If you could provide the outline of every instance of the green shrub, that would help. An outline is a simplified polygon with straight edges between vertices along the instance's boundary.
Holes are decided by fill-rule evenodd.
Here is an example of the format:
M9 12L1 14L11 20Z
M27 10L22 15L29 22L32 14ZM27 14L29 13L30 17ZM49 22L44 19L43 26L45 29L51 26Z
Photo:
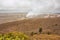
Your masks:
M0 34L0 40L29 40L29 37L23 33L19 32L13 32L5 34ZM2 37L2 35L3 35L3 36Z

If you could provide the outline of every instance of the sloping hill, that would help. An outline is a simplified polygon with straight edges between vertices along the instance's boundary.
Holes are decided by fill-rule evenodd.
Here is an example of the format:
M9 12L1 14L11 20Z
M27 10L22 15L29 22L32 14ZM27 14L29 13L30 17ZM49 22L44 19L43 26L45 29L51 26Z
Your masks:
M10 22L16 21L20 20L25 17L27 13L0 13L0 24Z
M38 32L39 28L42 27L43 31L43 33L47 33L48 31L55 34L59 34L60 36L60 17L56 17L54 18L39 18L27 19L22 20L18 21L10 22L2 24L0 24L0 33L4 33L13 31L17 31L24 32L28 34L30 34L32 32Z

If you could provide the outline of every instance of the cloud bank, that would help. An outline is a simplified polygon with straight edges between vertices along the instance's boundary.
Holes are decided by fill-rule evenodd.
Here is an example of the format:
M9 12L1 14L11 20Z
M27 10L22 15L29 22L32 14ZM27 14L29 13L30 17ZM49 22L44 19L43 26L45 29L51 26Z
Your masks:
M13 11L18 12L27 12L28 13L26 17L31 17L36 16L40 14L47 13L60 13L60 0L0 0L0 12L15 12Z
M21 11L19 12L24 11L22 12L27 11L28 11L31 5L31 2L28 0L0 0L0 11L7 11L5 12L10 11Z

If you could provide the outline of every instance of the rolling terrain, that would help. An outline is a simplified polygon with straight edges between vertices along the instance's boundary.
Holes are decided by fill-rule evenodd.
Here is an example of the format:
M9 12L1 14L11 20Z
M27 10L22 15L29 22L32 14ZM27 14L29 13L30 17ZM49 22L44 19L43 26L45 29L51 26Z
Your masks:
M38 32L39 28L42 27L43 31L43 33L49 32L48 31L55 34L59 34L60 36L60 17L56 17L54 18L38 18L30 19L26 19L18 21L15 21L6 23L0 24L0 32L4 32L8 31L6 32L14 31L18 31L30 33L31 32ZM45 31L46 31L47 32L45 32Z
M23 13L0 13L0 24L1 24L9 22L16 21L24 19L25 15L26 17L26 12L25 14Z
M52 16L48 16L47 18L41 18L42 17L38 18L36 17L36 18L24 18L24 20L21 20L21 18L18 18L18 19L20 19L20 20L12 21L10 20L10 22L5 22L5 23L2 23L0 22L1 24L0 24L0 33L8 33L8 32L14 32L14 31L22 32L28 35L31 35L32 31L33 33L37 33L36 35L32 36L32 38L30 39L37 40L37 39L40 40L39 38L41 38L41 40L59 40L60 39L60 17L59 17L55 15L54 16L52 15ZM39 28L42 28L42 34L38 34L39 33ZM49 36L49 35L47 35L48 32L50 32L51 35ZM15 20L14 17L11 16L12 20L14 19ZM36 38L38 38L36 39ZM45 17L46 17L46 16ZM10 18L9 18L10 19ZM17 19L17 18L16 19ZM9 21L9 20L8 20ZM59 36L58 35L59 35ZM55 39L56 38L56 39Z

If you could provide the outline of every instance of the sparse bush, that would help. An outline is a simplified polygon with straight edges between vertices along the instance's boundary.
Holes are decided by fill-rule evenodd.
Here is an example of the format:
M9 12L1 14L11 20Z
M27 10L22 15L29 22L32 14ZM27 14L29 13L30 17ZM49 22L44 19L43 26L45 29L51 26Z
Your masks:
M42 28L40 26L39 31L39 33L42 33Z
M33 33L36 34L38 33Z
M31 36L35 35L34 34L34 32L31 32Z
M55 24L56 27L58 24Z
M38 33L31 32L31 36L35 35L36 34Z
M48 35L52 34L50 33L52 32L47 32Z

